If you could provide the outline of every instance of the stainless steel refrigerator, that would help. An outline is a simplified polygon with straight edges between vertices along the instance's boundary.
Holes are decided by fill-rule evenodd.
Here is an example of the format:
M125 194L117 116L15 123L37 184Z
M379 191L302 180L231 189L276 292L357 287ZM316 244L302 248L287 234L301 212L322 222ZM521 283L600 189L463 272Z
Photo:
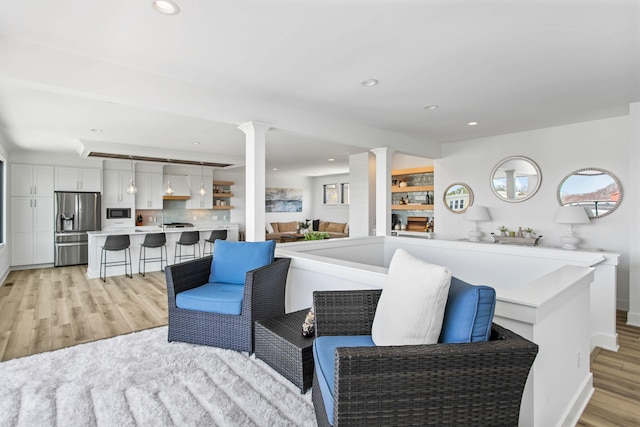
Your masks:
M78 192L55 192L55 257L54 262L55 266L62 266L84 264L88 264L88 238L87 231L101 230L100 203L100 193Z

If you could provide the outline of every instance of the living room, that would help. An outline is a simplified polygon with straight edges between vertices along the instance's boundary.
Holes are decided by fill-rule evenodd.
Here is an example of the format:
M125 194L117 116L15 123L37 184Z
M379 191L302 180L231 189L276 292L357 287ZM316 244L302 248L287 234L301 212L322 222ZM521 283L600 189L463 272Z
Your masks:
M623 191L619 207L609 215L575 226L581 253L620 253L614 285L609 290L628 325L640 326L640 223L640 198L632 186L640 179L640 112L637 1L602 1L579 7L574 2L501 4L445 5L438 2L389 4L346 1L340 6L309 2L315 13L288 2L261 4L246 2L199 5L181 4L182 12L172 16L159 15L148 3L115 2L116 7L89 9L78 0L62 10L44 1L5 4L7 12L1 20L0 54L5 60L0 74L1 114L0 151L5 177L13 163L95 166L102 161L77 155L90 142L138 155L182 152L193 161L229 161L233 167L218 171L221 178L236 183L230 221L261 230L267 223L312 220L349 224L349 237L383 239L391 235L387 183L375 177L375 169L390 172L399 156L409 154L433 163L436 170L434 188L435 241L463 244L475 223L447 209L441 198L450 184L462 182L474 192L474 205L486 207L490 219L479 222L482 247L494 247L491 234L503 225L511 230L534 228L542 250L557 250L570 225L554 222L560 183L568 174L583 168L603 169L620 180ZM254 200L246 200L254 180L245 166L251 146L236 126L253 121L271 123L263 148L265 172L261 187L301 190L302 212L264 212L264 221L252 224ZM489 176L498 163L510 156L526 156L539 166L541 182L536 194L522 203L510 203L495 197ZM312 158L326 163L334 156L344 169L327 173L289 173L279 160L301 163ZM0 274L4 279L12 269L9 204L5 201L3 242L0 246ZM329 206L323 204L323 186L350 183L350 202ZM301 138L280 152L274 147L284 132ZM379 161L373 150L389 147L389 158ZM185 26L201 31L189 42ZM170 124L183 124L184 133L171 133ZM332 151L333 144L347 147L336 157ZM322 157L309 147L327 147ZM200 134L203 122L216 123ZM65 114L70 105L76 122ZM134 16L140 23L122 25ZM337 29L327 35L328 21ZM29 8L42 7L37 17Z

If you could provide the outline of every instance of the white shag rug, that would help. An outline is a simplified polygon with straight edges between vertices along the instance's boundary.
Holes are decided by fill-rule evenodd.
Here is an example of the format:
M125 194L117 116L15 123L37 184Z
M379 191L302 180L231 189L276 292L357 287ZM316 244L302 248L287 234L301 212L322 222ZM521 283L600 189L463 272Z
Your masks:
M310 391L305 394L259 359L234 351L167 341L167 327L161 327L0 363L0 426L154 426L316 426Z

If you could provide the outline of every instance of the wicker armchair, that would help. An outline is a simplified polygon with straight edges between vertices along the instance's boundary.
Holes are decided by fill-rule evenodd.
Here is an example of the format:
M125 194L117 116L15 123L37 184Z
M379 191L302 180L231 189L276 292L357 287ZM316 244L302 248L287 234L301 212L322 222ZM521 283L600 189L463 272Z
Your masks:
M253 353L254 333L254 321L284 315L285 285L290 262L290 258L276 258L273 263L248 272L247 271L240 315L223 314L183 309L176 307L176 294L208 283L213 256L210 256L166 267L165 272L168 291L168 341L177 341L214 346Z
M446 426L517 426L523 389L537 352L537 345L504 328L493 323L490 342L380 347L337 347L335 355L334 407L333 416L334 426L350 425L421 426L433 425ZM331 291L314 293L316 336L337 335L370 335L375 312L381 291L377 290L359 291ZM330 426L315 370L313 383L312 398L319 426Z

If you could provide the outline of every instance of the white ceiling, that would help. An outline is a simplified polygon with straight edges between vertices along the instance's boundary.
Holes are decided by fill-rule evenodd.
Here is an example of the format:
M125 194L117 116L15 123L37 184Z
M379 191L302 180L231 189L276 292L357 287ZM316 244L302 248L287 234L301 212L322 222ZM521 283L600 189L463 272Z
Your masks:
M413 0L177 0L182 13L164 17L153 9L150 0L113 0L109 2L30 0L0 0L0 136L10 150L78 151L78 143L121 147L124 155L133 147L150 152L172 152L195 160L244 162L244 136L236 126L253 119L274 125L267 137L267 168L316 175L347 172L348 155L386 145L405 153L438 158L441 143L553 126L626 114L630 103L640 101L640 0ZM359 82L371 78L379 79L380 85L366 89ZM435 111L422 108L432 103L440 106Z

